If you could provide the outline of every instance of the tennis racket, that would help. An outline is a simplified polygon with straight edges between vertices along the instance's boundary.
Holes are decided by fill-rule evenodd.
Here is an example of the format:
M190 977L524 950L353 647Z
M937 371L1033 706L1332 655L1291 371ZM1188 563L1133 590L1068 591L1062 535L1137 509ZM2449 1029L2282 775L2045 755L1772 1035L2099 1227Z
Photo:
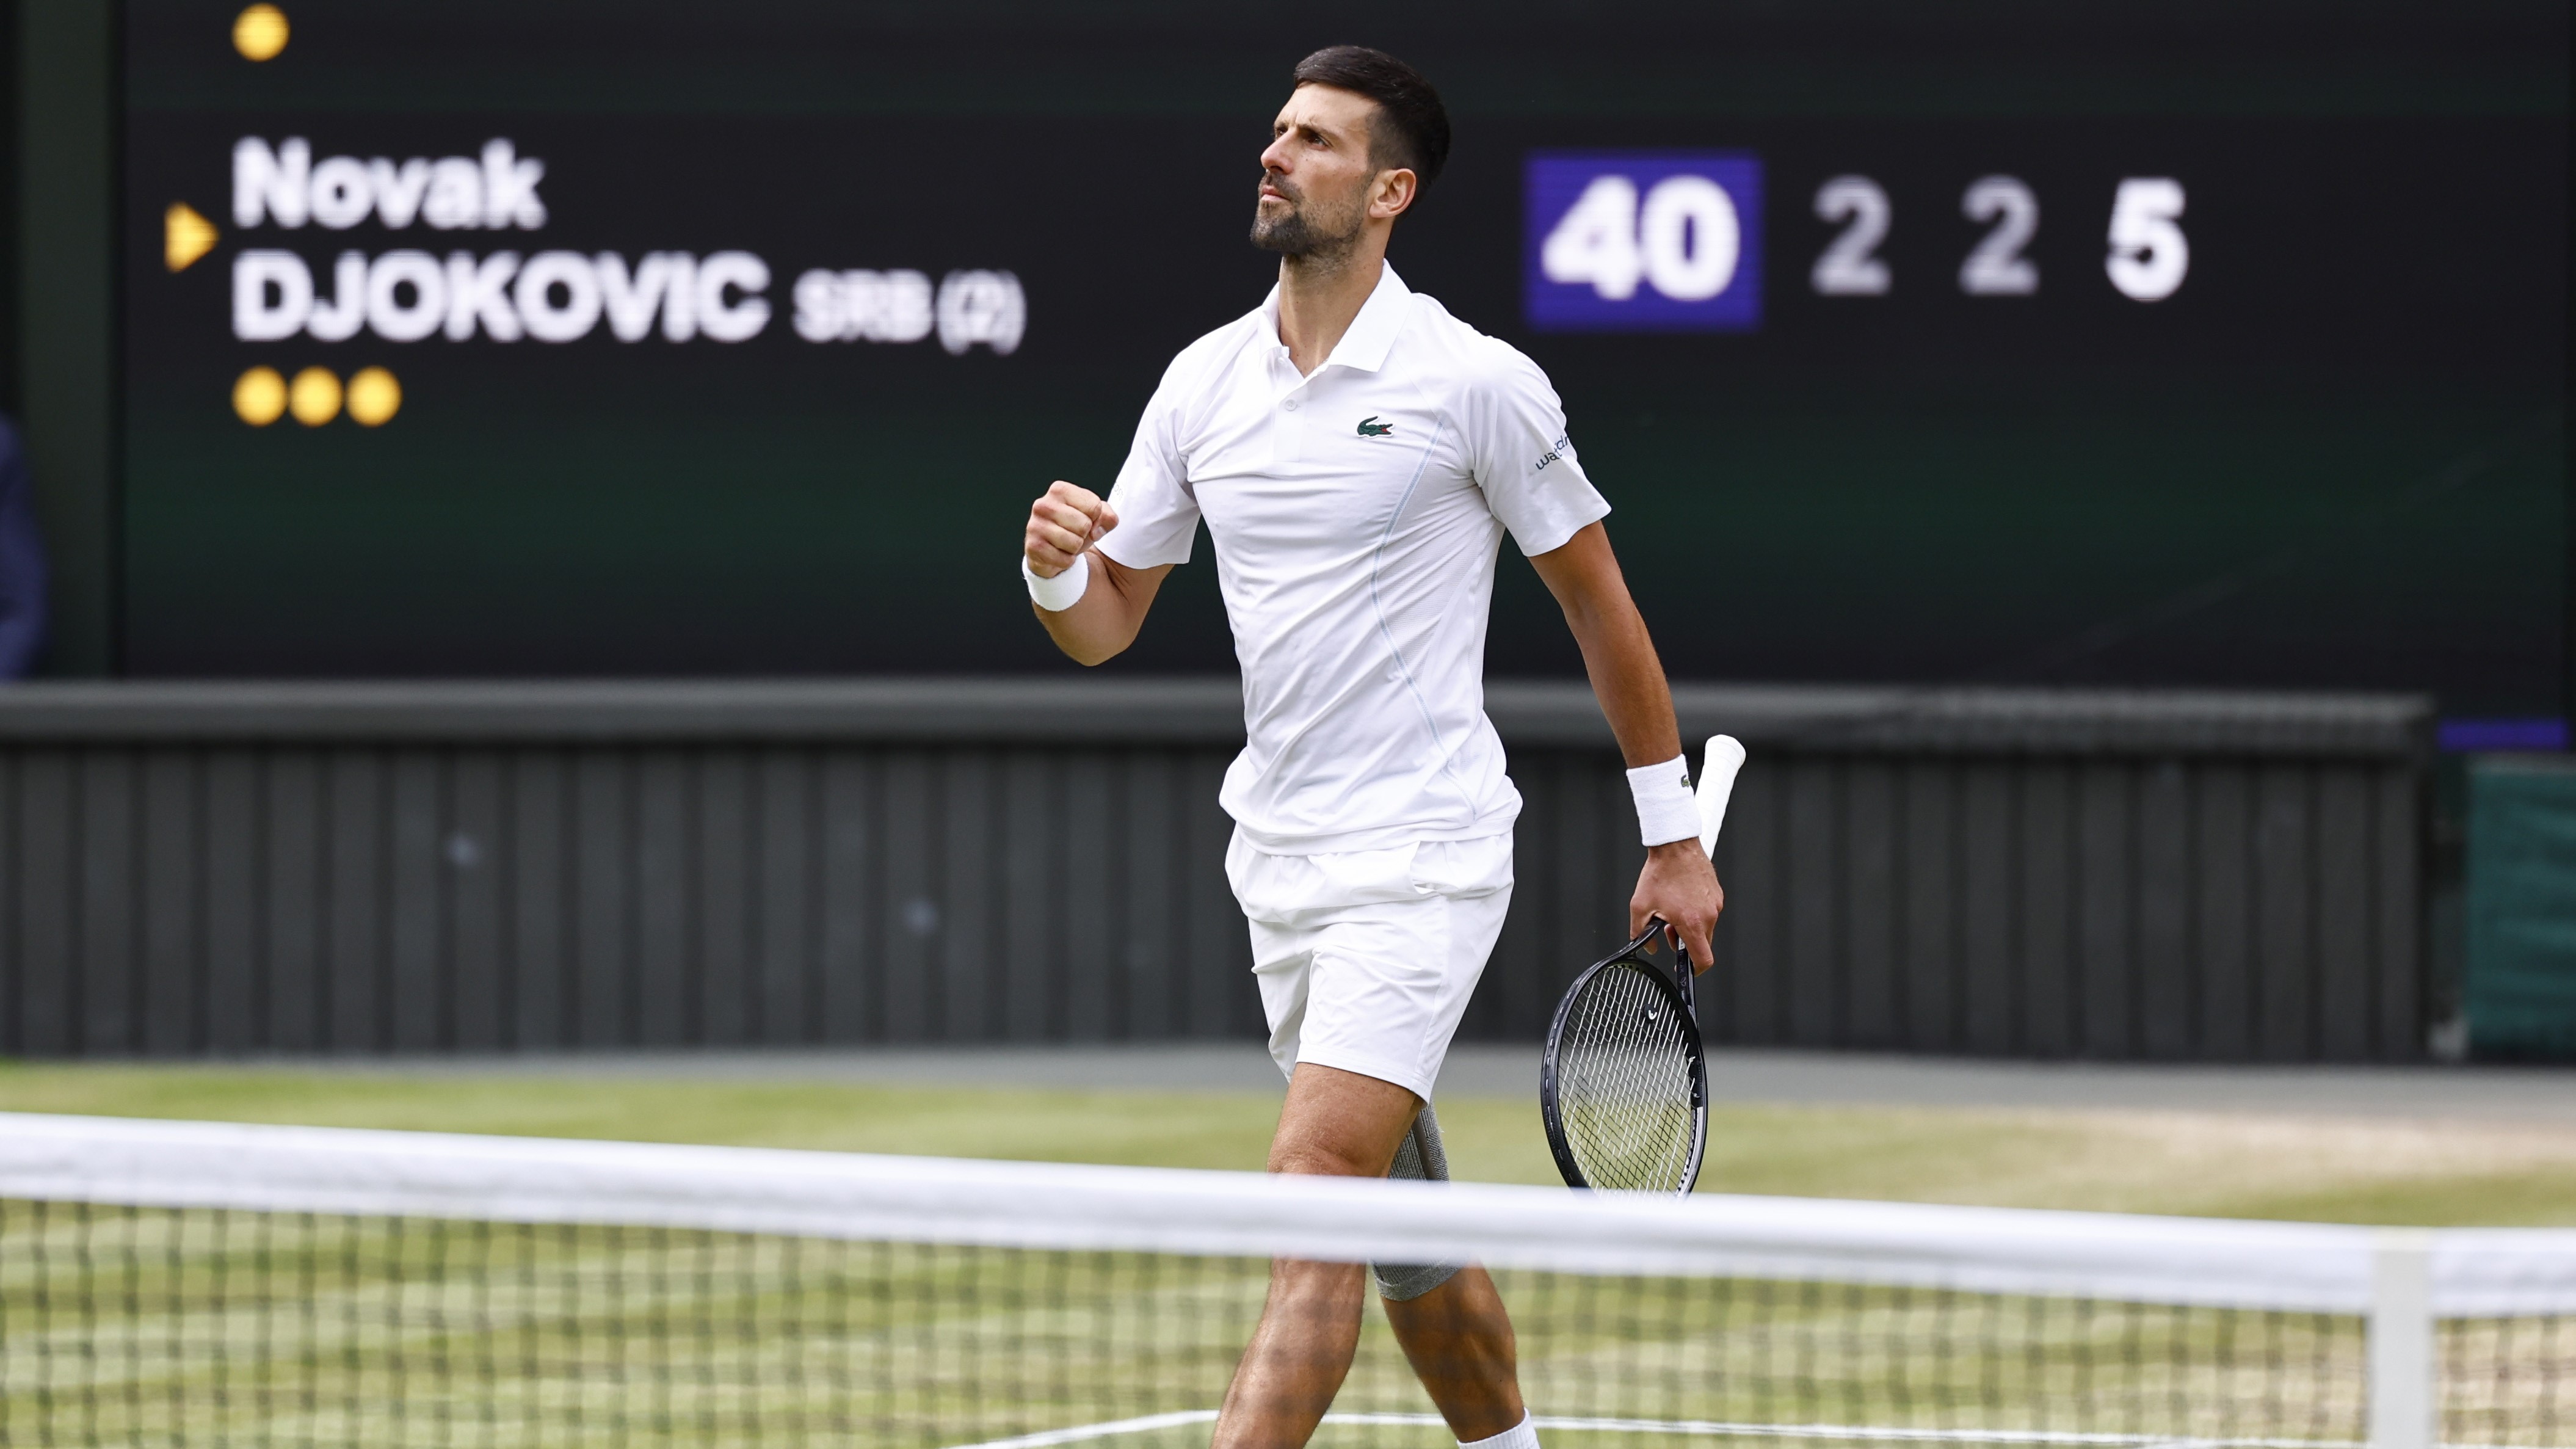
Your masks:
M1543 1122L1559 1171L1570 1187L1685 1194L1694 1187L1704 1155L1707 1118L1706 1070L1702 1040L1694 1016L1693 977L1686 954L1676 946L1670 970L1652 960L1668 928L1658 917L1619 951L1585 969L1567 989L1551 1021L1542 1061L1540 1097ZM1739 742L1723 735L1709 739L1696 793L1702 821L1701 844L1711 854L1744 752Z

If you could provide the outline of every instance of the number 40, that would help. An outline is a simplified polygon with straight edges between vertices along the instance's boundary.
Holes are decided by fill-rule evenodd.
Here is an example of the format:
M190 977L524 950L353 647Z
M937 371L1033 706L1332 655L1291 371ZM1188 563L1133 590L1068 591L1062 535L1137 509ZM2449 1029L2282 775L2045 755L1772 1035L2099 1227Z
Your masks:
M2177 179L2125 178L2116 191L2109 222L2105 271L2114 288L2134 300L2153 302L2170 296L2181 287L2189 268L2189 244L2178 223L2185 210L2185 192ZM1886 294L1892 283L1889 266L1875 254L1892 226L1892 207L1883 188L1867 176L1845 175L1826 180L1814 196L1816 217L1843 226L1819 256L1810 275L1814 289L1823 295L1870 296ZM2037 197L2018 178L1994 174L1973 182L1962 197L1963 216L1990 226L1960 268L1960 288L1973 295L2026 295L2038 291L2038 264L2022 254L2040 224Z
M1700 302L1718 296L1733 281L1741 251L1740 221L1732 199L1714 180L1694 174L1669 175L1641 194L1632 177L1609 173L1594 178L1542 243L1540 262L1545 277L1558 284L1589 284L1604 300L1625 301L1635 296L1642 280L1673 301Z

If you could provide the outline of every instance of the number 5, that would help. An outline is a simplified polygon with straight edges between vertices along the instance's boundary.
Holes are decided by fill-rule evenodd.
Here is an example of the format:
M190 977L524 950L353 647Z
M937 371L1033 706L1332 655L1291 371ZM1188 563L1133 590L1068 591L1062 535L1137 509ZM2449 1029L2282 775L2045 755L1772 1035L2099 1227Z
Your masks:
M2147 303L2170 297L2183 283L2189 266L2189 245L2176 220L2185 213L2185 195L2182 185L2173 178L2127 178L2119 183L2109 224L2106 270L2112 284L2126 296Z

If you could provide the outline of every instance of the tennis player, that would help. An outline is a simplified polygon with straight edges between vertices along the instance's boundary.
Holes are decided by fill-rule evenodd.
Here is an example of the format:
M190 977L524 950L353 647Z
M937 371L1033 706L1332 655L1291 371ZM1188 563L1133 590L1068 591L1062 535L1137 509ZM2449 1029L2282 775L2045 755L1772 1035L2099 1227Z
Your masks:
M1723 897L1706 855L1666 680L1600 521L1610 512L1568 442L1560 402L1537 365L1406 286L1385 260L1392 229L1439 174L1451 141L1444 105L1418 71L1376 50L1337 45L1302 60L1262 161L1252 243L1280 256L1278 284L1258 308L1183 349L1151 398L1109 497L1059 481L1030 510L1022 568L1040 620L1068 656L1095 665L1131 644L1166 574L1189 557L1198 523L1207 522L1242 671L1248 740L1219 795L1236 824L1226 869L1246 916L1274 1055L1290 1079L1268 1166L1279 1173L1446 1177L1430 1100L1439 1066L1504 920L1512 884L1512 828L1521 803L1482 703L1482 665L1499 540L1508 531L1560 603L1628 765L1648 858L1631 901L1631 934L1660 915L1703 970ZM1218 1449L1288 1449L1305 1444L1333 1400L1354 1354L1366 1290L1359 1266L1283 1260L1214 1432ZM1462 1445L1533 1449L1538 1439L1517 1387L1512 1327L1492 1281L1479 1267L1377 1264L1377 1288L1406 1355Z

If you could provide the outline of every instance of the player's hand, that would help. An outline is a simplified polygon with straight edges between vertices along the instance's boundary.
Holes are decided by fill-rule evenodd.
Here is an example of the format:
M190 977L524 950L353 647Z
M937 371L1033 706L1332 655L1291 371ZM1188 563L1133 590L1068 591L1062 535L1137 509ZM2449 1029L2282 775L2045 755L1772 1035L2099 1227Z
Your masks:
M1724 895L1709 858L1696 837L1651 847L1631 903L1630 936L1642 932L1649 917L1658 917L1668 924L1667 941L1676 939L1689 957L1695 974L1704 973L1714 961L1710 935L1724 905Z
M1076 559L1117 525L1117 516L1106 500L1091 491L1067 482L1057 481L1033 504L1025 533L1024 552L1030 571L1040 578L1051 578L1072 566Z

